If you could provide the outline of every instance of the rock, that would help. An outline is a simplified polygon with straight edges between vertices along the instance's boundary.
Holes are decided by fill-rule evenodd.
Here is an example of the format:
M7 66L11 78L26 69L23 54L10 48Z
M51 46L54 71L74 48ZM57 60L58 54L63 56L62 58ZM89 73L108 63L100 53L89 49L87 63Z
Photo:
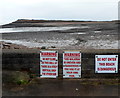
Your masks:
M51 46L51 48L57 48L55 46Z
M46 47L44 46L42 46L41 49L46 49Z
M76 88L76 91L78 91L78 88Z

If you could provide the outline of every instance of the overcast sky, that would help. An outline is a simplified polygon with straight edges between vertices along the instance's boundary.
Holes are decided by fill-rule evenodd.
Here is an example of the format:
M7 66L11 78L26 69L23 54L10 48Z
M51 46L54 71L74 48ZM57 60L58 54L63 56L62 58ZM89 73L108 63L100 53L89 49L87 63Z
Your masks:
M70 20L100 20L98 21L105 20L114 20L118 19L118 1L120 0L0 0L0 24L4 24L9 23L18 19L49 19Z

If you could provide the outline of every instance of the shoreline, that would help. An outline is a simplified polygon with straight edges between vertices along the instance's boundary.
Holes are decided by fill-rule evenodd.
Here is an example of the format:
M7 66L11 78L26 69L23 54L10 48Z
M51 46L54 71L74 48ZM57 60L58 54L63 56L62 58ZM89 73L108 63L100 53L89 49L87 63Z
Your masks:
M19 51L20 49L24 50L22 49L28 50L32 50L30 49L36 50L40 50L41 49L42 51L42 47L32 47L32 48L19 44L15 44L8 42L0 41L0 48L3 50L12 50L10 51L14 50L18 50ZM80 50L84 52L88 52L89 54L89 52L94 53L92 52L97 53L98 52L99 53L103 52L104 53L110 53L110 52L114 53L112 52L116 53L120 53L120 49L119 48L117 49L87 49L81 48L83 49L79 48L75 48L77 49L71 48L66 49L61 47L61 48L52 47L54 48L50 47L48 48L44 48L47 50Z
M21 45L15 44L8 42L0 41L0 48L3 49L28 49L28 47Z

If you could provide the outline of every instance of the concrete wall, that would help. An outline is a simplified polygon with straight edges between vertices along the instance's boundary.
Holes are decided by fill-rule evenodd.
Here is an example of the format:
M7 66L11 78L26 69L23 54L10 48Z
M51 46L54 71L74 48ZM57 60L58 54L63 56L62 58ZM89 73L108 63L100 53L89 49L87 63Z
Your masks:
M2 55L2 69L4 70L21 71L27 71L29 73L34 74L34 76L39 76L40 62L39 64L40 59L39 50L34 50L30 49L32 50L3 50ZM116 78L120 77L120 75L118 74L96 74L94 73L95 65L95 55L101 54L118 55L120 54L120 53L115 52L111 53L113 52L104 52L106 51L98 52L83 52L85 51L81 52L82 54L82 78ZM58 50L59 54L59 78L62 78L62 52L65 50ZM119 64L120 66L120 61Z

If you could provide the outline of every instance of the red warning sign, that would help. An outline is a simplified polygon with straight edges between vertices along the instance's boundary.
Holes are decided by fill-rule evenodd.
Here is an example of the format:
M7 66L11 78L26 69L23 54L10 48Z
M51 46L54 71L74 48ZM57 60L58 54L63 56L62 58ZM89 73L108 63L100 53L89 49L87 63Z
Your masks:
M56 51L41 51L40 54L40 73L41 77L46 78L56 78L58 75L58 52Z
M117 73L118 71L118 55L96 55L95 58L96 59L95 64L96 64L95 67L95 72L98 73Z
M64 51L63 56L63 78L80 78L81 76L81 55L80 51Z

